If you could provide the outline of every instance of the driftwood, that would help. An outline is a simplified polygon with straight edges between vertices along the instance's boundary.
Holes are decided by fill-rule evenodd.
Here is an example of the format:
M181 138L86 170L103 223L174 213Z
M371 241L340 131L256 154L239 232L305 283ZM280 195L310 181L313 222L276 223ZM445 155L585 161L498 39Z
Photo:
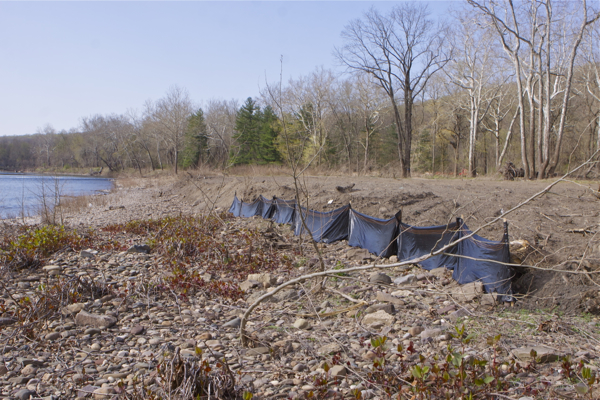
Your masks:
M336 186L336 190L341 193L348 193L352 192L355 185L354 183L348 186Z

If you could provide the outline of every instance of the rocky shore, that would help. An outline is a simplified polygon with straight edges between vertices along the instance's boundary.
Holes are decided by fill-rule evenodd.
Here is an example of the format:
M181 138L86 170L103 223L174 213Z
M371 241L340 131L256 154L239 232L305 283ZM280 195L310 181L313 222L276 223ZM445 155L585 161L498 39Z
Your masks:
M198 201L174 187L123 188L66 220L73 228L94 227L102 239L118 241L124 247L108 249L100 245L77 251L65 249L45 259L41 268L16 271L3 270L0 327L0 399L127 398L195 398L202 376L215 398L275 399L280 398L408 399L413 398L463 398L469 391L475 398L512 399L598 398L599 382L600 321L591 314L562 315L551 310L525 311L497 302L493 295L485 294L480 284L457 285L446 270L423 271L417 267L399 267L349 274L331 274L324 283L309 280L281 291L257 307L247 325L250 346L242 346L239 336L240 316L258 298L285 281L319 269L319 261L310 245L290 233L288 228L257 219L225 219L217 231L222 237L245 232L256 241L242 242L236 252L253 262L247 243L285 256L286 262L267 271L240 275L230 271L216 274L206 262L187 266L198 280L197 290L181 291L163 285L174 273L164 254L153 251L146 234L99 230L104 226L131 221L183 216L198 212ZM392 264L392 260L377 260L365 250L349 248L345 242L320 246L326 268L337 269L373 263ZM218 297L203 288L224 283L241 289L241 296ZM63 296L77 296L77 303Z

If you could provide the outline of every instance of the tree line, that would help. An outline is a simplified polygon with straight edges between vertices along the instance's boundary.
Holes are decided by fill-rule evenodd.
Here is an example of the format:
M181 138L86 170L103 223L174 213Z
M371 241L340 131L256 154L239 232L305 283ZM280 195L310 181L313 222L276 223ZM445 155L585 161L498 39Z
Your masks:
M348 173L364 173L385 169L400 177L410 177L412 172L474 176L497 172L508 160L522 167L527 178L545 178L566 169L569 165L587 160L600 150L600 14L597 2L467 0L460 8L435 21L424 3L401 3L385 14L373 8L348 24L342 32L343 46L334 49L335 59L347 70L341 75L323 67L286 82L268 82L257 98L248 98L241 106L237 100L208 100L197 106L184 88L173 87L159 100L146 102L139 112L83 117L78 127L58 132L48 125L32 135L0 137L0 168L9 170L102 168L115 172L127 169L185 169L203 166L221 169L247 164L286 164L299 159L316 167L336 169ZM585 173L600 172L589 168Z

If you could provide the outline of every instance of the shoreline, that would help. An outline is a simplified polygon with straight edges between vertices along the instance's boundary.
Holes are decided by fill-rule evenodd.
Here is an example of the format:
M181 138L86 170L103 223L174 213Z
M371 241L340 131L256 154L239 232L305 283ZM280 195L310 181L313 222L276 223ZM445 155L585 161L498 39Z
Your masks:
M12 172L0 171L0 175L7 175L30 176L46 176L69 177L74 177L83 178L81 177L90 178L95 178L113 180L119 179L114 177L107 177L88 174L89 175L83 174L79 174L57 173L51 173L29 172Z

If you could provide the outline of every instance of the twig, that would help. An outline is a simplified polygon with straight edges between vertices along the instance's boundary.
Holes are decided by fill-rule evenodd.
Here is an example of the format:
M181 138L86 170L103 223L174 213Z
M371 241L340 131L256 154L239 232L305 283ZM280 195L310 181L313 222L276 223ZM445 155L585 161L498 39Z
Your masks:
M355 299L339 291L332 288L326 288L326 291L336 294L352 302L361 304L365 303L364 301Z

